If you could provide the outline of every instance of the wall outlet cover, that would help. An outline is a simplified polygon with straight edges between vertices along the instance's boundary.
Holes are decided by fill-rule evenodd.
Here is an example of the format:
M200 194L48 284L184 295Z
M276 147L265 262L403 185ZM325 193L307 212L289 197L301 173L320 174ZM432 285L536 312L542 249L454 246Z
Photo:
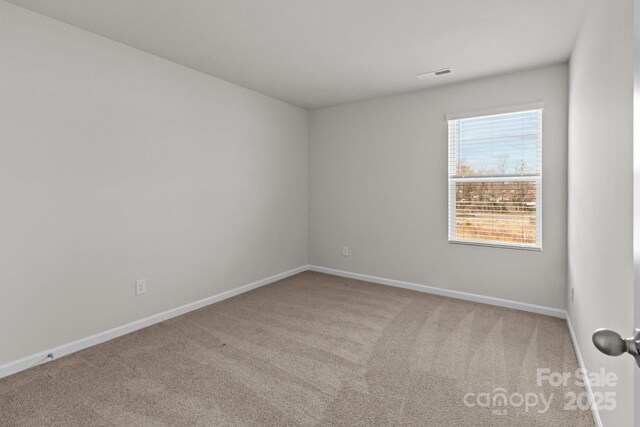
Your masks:
M138 295L145 294L147 290L147 280L145 279L137 279L135 283L135 291L136 295Z

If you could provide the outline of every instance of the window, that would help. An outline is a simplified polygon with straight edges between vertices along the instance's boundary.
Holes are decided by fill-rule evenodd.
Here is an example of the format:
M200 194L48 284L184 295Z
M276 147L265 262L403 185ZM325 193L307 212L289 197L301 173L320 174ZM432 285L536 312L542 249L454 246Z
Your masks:
M541 204L542 178L541 150L542 146L542 105L537 104L494 114L471 117L448 116L449 136L449 242L521 248L540 249L542 244L542 208Z

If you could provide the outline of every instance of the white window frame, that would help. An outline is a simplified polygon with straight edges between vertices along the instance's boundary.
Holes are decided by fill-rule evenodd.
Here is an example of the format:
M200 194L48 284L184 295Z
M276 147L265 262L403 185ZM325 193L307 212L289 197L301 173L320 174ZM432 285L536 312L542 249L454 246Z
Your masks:
M542 201L542 156L542 145L543 141L542 126L544 107L542 102L536 102L527 104L450 114L446 114L448 139L447 167L448 173L448 243L457 244L535 251L542 251L543 208ZM453 146L459 141L457 132L452 139L450 121L488 116L540 110L538 127L541 133L539 139L539 174L515 175L501 175L474 177L462 177L456 176L455 165L451 158L457 152ZM466 239L456 238L456 182L534 182L536 186L536 243L532 244L487 240Z

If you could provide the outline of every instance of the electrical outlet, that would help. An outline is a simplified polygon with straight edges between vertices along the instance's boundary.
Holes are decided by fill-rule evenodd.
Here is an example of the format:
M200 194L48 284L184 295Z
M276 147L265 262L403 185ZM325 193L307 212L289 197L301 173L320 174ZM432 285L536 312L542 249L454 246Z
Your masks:
M147 291L147 280L145 279L137 279L135 283L135 291L136 295L141 295L146 293Z
M570 291L570 297L572 303L574 300L575 288L572 287Z
M342 255L346 257L350 256L349 255L349 248L346 246L344 246L342 250Z

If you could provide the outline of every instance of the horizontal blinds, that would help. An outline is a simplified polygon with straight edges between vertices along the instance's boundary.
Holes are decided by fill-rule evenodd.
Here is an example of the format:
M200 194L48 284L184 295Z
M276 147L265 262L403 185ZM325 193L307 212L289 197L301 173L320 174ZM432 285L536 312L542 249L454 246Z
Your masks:
M472 242L541 248L542 208L541 204L542 174L541 154L542 144L542 109L531 110L469 118L449 120L449 239L453 241Z

